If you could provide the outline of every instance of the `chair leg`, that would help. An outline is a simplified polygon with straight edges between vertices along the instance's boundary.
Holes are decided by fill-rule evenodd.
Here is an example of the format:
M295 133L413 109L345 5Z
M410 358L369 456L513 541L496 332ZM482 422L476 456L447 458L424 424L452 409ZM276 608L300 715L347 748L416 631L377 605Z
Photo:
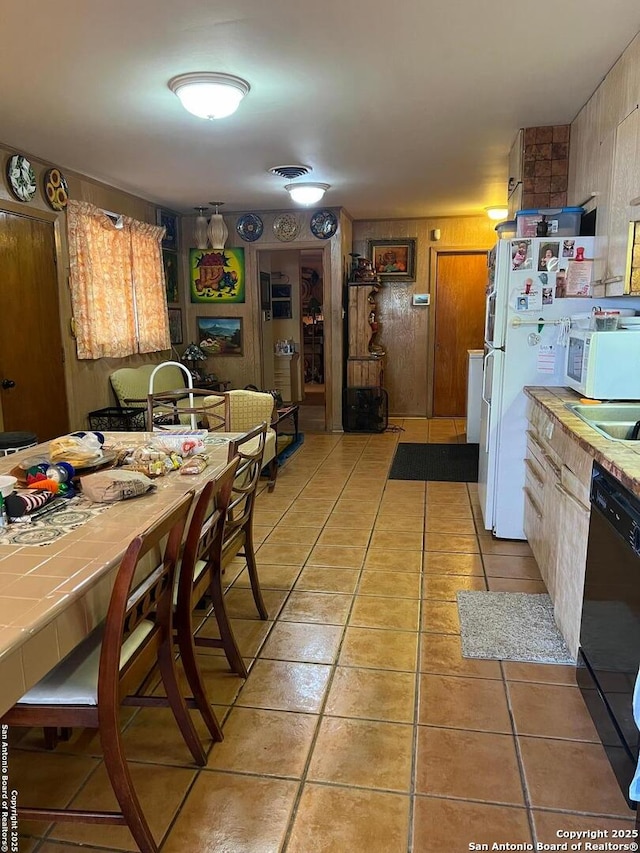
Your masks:
M245 534L244 555L246 559L248 572L254 599L259 615L262 620L267 620L269 616L262 594L256 561L253 540L252 527L250 523L245 529Z
M243 678L247 677L248 673L240 652L230 624L225 604L220 571L214 569L209 591L213 604L213 608L219 629L224 651L231 669ZM199 638L196 634L195 645L206 645L206 638Z
M179 610L176 614L176 625L178 644L180 650L182 665L190 688L197 706L214 741L219 742L223 740L223 734L218 720L209 701L201 676L195 655L195 646L190 613L183 614Z
M274 490L276 483L278 468L278 464L277 453L269 464L269 472L268 491L271 492Z
M99 729L106 770L123 815L141 853L157 853L158 849L143 812L132 782L122 746L117 708L106 709L100 707L99 712L100 725Z
M206 756L183 697L178 682L172 648L171 637L168 642L163 640L158 653L158 661L163 683L167 694L167 698L177 723L196 763L201 766L206 765Z

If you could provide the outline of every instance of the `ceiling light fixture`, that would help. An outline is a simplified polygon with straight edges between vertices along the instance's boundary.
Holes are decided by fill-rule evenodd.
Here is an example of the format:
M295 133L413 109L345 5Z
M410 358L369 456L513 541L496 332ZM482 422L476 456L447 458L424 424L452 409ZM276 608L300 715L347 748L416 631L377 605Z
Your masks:
M186 110L199 117L207 119L217 119L227 117L235 112L244 96L250 91L250 84L241 78L229 74L213 72L199 72L179 75L171 79L168 84L171 91L178 96Z
M210 203L214 208L214 212L210 218L208 228L208 237L212 249L217 250L224 250L226 240L228 236L228 230L226 225L222 216L218 211L219 206L223 205L223 202L215 201Z
M196 248L202 250L206 250L208 247L208 221L205 215L208 212L209 208L205 206L200 206L195 208L198 213L195 222L194 233Z
M316 203L322 199L326 191L330 188L330 184L314 182L300 182L302 183L288 184L283 188L288 192L292 200L298 204L309 205Z
M508 215L508 208L503 206L496 206L494 207L486 207L485 210L489 218L496 221L506 219Z

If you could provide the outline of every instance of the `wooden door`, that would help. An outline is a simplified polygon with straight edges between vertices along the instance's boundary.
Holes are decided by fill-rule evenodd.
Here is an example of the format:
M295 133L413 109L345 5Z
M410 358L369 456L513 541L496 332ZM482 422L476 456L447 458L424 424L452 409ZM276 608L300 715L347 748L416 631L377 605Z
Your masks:
M60 322L54 232L52 223L0 211L0 397L4 431L33 431L41 442L68 432L68 415Z
M487 252L472 253L439 253L437 261L435 310L435 346L433 412L433 417L466 417L468 349L482 349L484 344L485 295L487 279Z

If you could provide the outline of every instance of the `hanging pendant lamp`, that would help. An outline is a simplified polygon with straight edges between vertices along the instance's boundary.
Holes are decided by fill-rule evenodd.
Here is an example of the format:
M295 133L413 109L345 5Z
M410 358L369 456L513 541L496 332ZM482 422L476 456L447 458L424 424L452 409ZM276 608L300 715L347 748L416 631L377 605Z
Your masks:
M228 230L223 218L218 209L224 202L209 202L214 208L214 212L210 218L208 228L208 237L211 248L215 250L224 250L226 240L228 236Z
M205 206L201 206L194 209L198 212L195 222L194 230L195 244L197 249L204 250L208 249L208 221L205 215L208 212L209 208Z

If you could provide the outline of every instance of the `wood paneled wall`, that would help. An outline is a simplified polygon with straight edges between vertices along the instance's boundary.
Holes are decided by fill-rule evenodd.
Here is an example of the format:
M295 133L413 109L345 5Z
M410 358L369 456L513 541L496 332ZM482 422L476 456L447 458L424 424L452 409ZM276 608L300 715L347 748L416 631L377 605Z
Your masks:
M384 284L377 300L382 331L379 339L386 351L384 385L389 394L389 410L392 415L410 417L426 417L428 405L428 385L427 364L429 341L429 313L435 310L435 304L428 308L411 306L413 293L433 292L430 267L430 249L442 247L454 252L456 248L490 248L496 241L494 226L486 216L447 217L385 221L381 220L357 221L353 222L353 251L368 256L368 239L416 238L417 242L416 251L416 282ZM433 240L434 229L440 229L440 241Z

